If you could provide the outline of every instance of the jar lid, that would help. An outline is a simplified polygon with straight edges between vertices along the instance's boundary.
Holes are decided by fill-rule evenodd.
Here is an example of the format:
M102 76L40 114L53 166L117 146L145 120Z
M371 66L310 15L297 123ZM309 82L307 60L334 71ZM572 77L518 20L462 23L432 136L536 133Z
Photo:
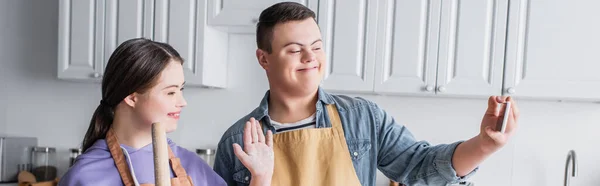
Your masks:
M215 150L213 149L196 149L196 153L198 154L207 155L211 155L215 154Z
M33 147L33 152L54 152L56 151L55 148L51 147Z
M81 154L82 153L82 149L80 148L72 148L69 150L73 153L76 153Z

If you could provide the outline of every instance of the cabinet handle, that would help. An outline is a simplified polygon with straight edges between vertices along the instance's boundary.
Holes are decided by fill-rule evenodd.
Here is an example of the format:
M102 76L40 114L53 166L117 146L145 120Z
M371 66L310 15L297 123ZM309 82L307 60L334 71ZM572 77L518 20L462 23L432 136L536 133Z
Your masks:
M445 86L439 86L438 88L438 92L445 92L446 90Z
M103 76L101 74L96 72L95 74L94 72L92 76L95 78L100 78Z
M429 85L425 87L425 90L428 92L432 92L434 89L434 87L430 85Z
M508 88L507 91L509 94L513 94L517 91L512 87L510 88Z
M259 18L252 18L252 20L251 21L255 24L257 24L259 20L257 19Z

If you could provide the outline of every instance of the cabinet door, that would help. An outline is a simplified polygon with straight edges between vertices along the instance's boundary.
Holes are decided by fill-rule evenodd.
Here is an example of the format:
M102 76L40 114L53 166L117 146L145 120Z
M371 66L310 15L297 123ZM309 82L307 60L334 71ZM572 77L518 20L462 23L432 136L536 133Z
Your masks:
M156 36L155 40L168 43L176 50L184 60L184 71L187 85L193 85L196 83L201 82L201 76L202 74L196 66L197 60L197 55L196 51L197 47L197 42L196 37L203 38L202 36L198 36L196 30L203 25L197 25L196 17L199 12L198 5L200 2L193 0L158 0L156 6L157 9L156 28L155 32Z
M360 0L345 0L343 1L320 1L318 23L322 32L323 43L325 47L327 65L322 86L323 88L331 91L344 92L373 92L373 80L374 70L376 29L371 28L376 28L377 12L377 5L378 1Z
M600 6L600 1L527 0L515 0L511 2L508 30L505 88L506 94L515 96L542 99L562 99L573 100L580 99L596 101L600 100L600 74L598 70L600 66L598 52L600 48L600 23L598 19L600 15L596 8Z
M157 0L156 3L154 39L161 42L166 42L175 48L184 60L183 66L186 80L186 85L191 86L201 86L225 88L227 73L227 57L228 37L227 33L218 31L206 25L206 1L186 0Z
M437 94L460 96L479 97L486 97L492 95L501 95L503 75L506 23L508 8L508 0L442 0L442 9L437 83Z
M105 5L106 1L102 0L79 0L75 1L67 0L59 0L59 26L58 49L58 78L62 79L79 80L90 80L100 82L103 70L104 52L104 39Z
M393 1L389 0L380 2L378 31L377 46L377 62L375 66L375 76L374 91L378 93L387 94L408 94L431 95L435 94L436 72L437 55L440 8L440 0L408 1Z
M126 40L139 37L152 38L153 1L149 0L121 1L114 0L82 1L76 1L60 0L59 43L59 70L58 74L59 78L67 79L90 80L100 82L105 67L111 55L118 45Z
M261 0L257 1L237 0L208 0L208 25L223 28L230 32L237 33L255 33L255 26L262 11L271 5L284 1L282 0ZM310 7L316 14L319 0L291 0L291 2L296 2Z
M129 39L144 37L142 38L153 39L153 12L154 0L129 0L125 1L111 0L107 0L106 16L107 18L106 22L105 41L105 55L104 59L107 61L118 45Z

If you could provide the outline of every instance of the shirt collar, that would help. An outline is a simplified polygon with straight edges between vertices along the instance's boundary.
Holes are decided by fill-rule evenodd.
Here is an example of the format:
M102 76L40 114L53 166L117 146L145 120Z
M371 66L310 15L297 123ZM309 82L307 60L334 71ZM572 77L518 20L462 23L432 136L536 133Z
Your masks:
M269 120L268 115L268 108L269 102L270 90L267 90L264 95L264 96L259 105L258 108L255 109L251 115L256 119L260 121L262 121ZM318 96L318 100L315 105L317 112L320 112L324 107L321 105L334 104L333 97L320 87L318 87L317 96ZM266 122L269 123L270 126L270 122ZM266 119L264 118L267 117Z

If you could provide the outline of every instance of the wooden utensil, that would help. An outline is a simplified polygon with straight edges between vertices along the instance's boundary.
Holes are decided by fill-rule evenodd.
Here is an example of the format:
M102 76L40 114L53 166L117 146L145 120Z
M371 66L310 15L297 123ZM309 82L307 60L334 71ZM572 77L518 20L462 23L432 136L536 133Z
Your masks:
M37 182L37 180L34 175L30 172L26 171L20 171L18 175L18 186L55 186L58 184L59 178L49 181Z
M168 149L165 128L161 123L152 123L152 138L153 148L154 164L155 182L156 186L170 186L170 169L168 159L169 159L168 154Z
M21 183L36 183L37 181L36 177L30 172L26 171L20 171L18 175L18 182Z

